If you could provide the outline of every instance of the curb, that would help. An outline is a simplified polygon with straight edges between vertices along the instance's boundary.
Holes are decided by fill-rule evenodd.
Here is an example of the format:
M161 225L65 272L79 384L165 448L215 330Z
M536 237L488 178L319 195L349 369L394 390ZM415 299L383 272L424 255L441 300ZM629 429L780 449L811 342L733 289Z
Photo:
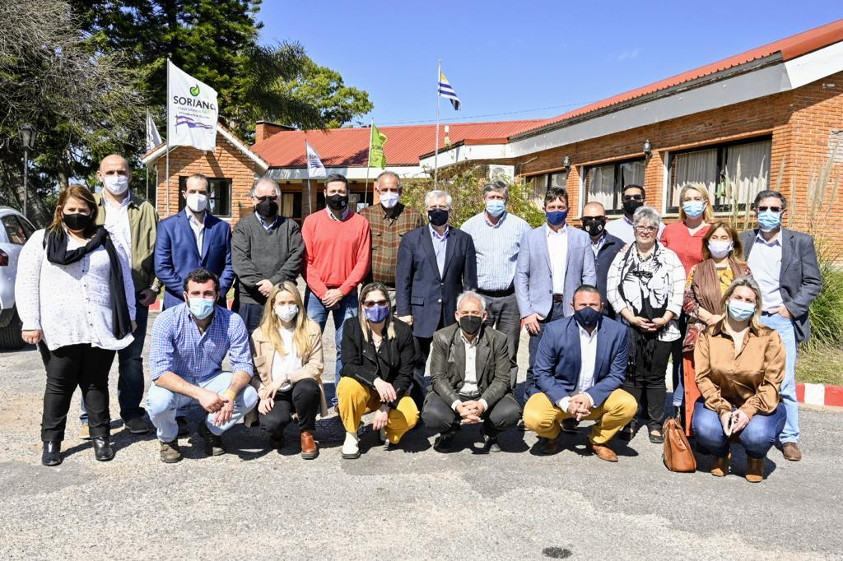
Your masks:
M810 405L821 406L826 406L843 407L843 386L828 385L824 384L797 383L797 398L798 402Z

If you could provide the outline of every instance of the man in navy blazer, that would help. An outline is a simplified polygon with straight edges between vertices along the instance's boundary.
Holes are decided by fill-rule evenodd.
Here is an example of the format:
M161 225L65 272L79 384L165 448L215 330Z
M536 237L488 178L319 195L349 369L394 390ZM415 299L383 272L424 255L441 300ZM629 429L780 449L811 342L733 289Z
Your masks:
M615 320L615 313L607 299L607 278L609 269L613 260L625 245L622 240L608 233L605 229L607 219L604 206L599 202L593 201L587 203L583 208L581 219L584 232L589 234L591 241L591 248L595 258L595 265L597 280L596 285L604 303L603 314Z
M185 191L181 194L186 200L185 210L159 222L154 258L155 274L166 288L162 310L183 303L184 280L191 271L204 267L218 276L220 281L220 305L226 307L226 294L233 284L235 276L231 259L231 229L229 224L212 215L208 210L209 182L205 175L195 174L187 178Z
M463 291L476 289L477 283L475 248L471 236L447 224L453 199L446 191L434 190L425 195L425 205L428 212L429 225L417 228L404 235L399 247L396 271L396 317L411 325L418 348L417 362L414 374L415 382L411 395L421 411L425 395L424 374L434 332L456 322L455 315L457 298Z
M539 344L534 369L535 383L527 389L528 400L524 410L524 421L526 428L536 432L540 438L540 448L543 453L552 454L558 450L557 438L561 429L560 421L571 418L577 421L584 419L597 421L590 433L588 448L603 461L617 462L617 456L607 445L620 429L632 420L637 411L637 403L633 396L621 388L626 376L628 354L627 327L602 315L602 301L598 289L591 285L582 285L573 294L574 315L552 323L546 327L546 333Z
M544 208L548 223L524 233L520 246L514 281L517 301L523 324L530 336L529 349L529 365L527 371L527 388L531 385L533 378L533 366L539 342L548 323L574 313L571 304L574 291L582 284L596 285L595 261L590 246L590 238L584 231L566 226L569 200L567 190L559 187L551 187L545 193Z

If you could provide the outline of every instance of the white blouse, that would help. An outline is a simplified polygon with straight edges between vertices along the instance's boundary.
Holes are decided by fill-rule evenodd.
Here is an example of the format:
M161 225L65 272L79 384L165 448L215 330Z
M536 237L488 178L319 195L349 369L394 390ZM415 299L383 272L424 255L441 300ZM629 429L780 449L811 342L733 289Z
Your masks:
M48 261L43 243L46 230L39 230L32 235L20 253L15 289L17 309L22 322L22 330L41 330L45 344L51 350L75 344L87 344L107 350L117 350L125 348L134 340L131 334L121 339L116 339L113 333L112 302L109 286L110 270L110 260L104 247L100 247L77 262L66 265L58 265ZM129 261L122 244L114 243L123 273L124 288L131 320L135 321L135 295ZM73 238L69 238L68 251L84 245Z
M289 380L290 374L302 368L303 364L295 345L293 338L294 332L294 328L286 329L280 327L278 331L287 355L282 355L276 350L273 357L271 369L271 374L273 382L280 380ZM281 388L283 392L291 388L286 383Z

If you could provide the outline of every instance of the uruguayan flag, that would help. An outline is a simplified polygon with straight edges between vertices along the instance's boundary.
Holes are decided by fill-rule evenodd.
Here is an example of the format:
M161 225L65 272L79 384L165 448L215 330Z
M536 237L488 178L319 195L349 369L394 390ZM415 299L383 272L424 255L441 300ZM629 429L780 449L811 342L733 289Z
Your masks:
M309 178L323 178L327 176L326 170L318 154L308 141L306 141L306 151L308 175Z
M440 70L439 76L438 91L438 95L447 99L451 102L455 110L459 110L461 106L460 100L452 87L447 80L444 74Z

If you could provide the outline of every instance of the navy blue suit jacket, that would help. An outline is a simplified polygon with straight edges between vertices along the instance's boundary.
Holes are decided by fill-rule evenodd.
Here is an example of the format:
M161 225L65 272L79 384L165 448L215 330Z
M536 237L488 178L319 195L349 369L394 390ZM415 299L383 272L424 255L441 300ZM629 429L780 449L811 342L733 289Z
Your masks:
M579 326L573 316L554 321L547 325L538 347L534 367L535 385L527 390L528 396L538 392L544 392L555 406L563 397L575 395L581 367L581 358ZM602 316L598 329L595 366L593 386L585 391L592 397L596 408L601 406L613 391L621 387L625 380L628 356L627 327L616 321Z
M235 279L231 258L231 225L207 212L205 218L205 229L202 255L199 254L195 237L184 210L159 222L154 259L156 276L165 286L163 310L183 302L184 280L191 271L202 267L218 275L220 279L220 305L226 306L225 298Z
M595 265L597 280L597 287L602 299L604 303L603 313L614 319L615 315L614 311L608 301L607 294L607 280L608 272L612 262L617 254L626 244L619 238L610 234L606 233L605 237L596 257L595 258Z
M444 275L440 276L428 225L415 229L404 235L399 247L396 272L396 315L400 317L409 315L413 317L413 333L416 337L431 338L436 330L455 323L456 299L462 291L477 288L476 259L475 249L471 236L453 227L449 231L444 268ZM444 318L440 327L440 317Z

